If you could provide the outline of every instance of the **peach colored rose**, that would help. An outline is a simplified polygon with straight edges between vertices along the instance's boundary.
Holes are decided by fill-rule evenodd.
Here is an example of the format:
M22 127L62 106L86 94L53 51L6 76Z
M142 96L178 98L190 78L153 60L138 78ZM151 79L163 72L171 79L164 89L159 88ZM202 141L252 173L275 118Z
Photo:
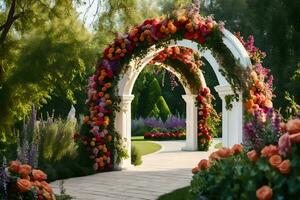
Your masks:
M282 163L282 159L280 155L274 155L269 158L269 162L273 167L277 167L278 165Z
M285 160L281 162L282 163L277 166L277 167L279 171L283 174L289 174L290 170L290 168L291 164L289 160Z
M217 152L212 152L214 153L210 154L209 159L210 162L217 160L220 160L220 157Z
M193 174L197 174L199 172L199 168L198 167L194 167L192 170L192 171Z
M25 192L31 189L32 188L32 184L29 180L25 179L19 179L17 182L17 186L20 192Z
M243 146L240 144L236 144L232 147L231 151L232 150L233 153L234 151L234 154L237 154L242 152L243 150Z
M248 152L247 153L247 157L252 161L254 161L258 160L259 157L258 156L255 150L253 150Z
M47 176L43 171L34 169L33 168L32 173L34 180L42 181L48 178L47 177Z
M43 197L47 200L52 200L52 197L50 193L45 190L43 190L42 193Z
M43 187L42 186L42 183L41 185L40 181L35 181L34 180L33 185L39 188Z
M289 120L286 125L286 129L289 134L293 134L298 133L300 132L300 119L292 119L294 120Z
M19 171L21 163L18 161L11 161L9 165L9 168L8 168L10 172L17 173L19 173Z
M231 150L231 149L224 147L220 149L217 151L217 155L218 153L219 157L224 158L226 158L232 155L233 153Z
M264 106L266 106L268 108L272 108L273 106L273 104L271 100L267 99L264 101Z
M53 191L51 187L46 181L41 181L43 182L40 182L42 186L47 192L52 193Z
M31 166L26 164L22 164L21 166L20 164L19 173L21 176L21 177L25 177L29 175L31 173L32 167Z
M289 135L289 138L292 144L300 143L300 132L298 133L294 133L296 134Z
M269 145L265 147L261 150L261 153L262 157L267 157L267 158L272 156L273 155L278 154L278 148L276 146L272 145Z
M286 124L283 122L281 122L280 125L280 131L284 133L285 131L286 133Z
M269 200L271 199L273 194L272 190L273 189L268 186L262 186L261 188L257 189L256 194L257 199L260 200Z
M202 159L198 164L198 168L201 170L202 169L208 169L210 166L209 161L206 159Z

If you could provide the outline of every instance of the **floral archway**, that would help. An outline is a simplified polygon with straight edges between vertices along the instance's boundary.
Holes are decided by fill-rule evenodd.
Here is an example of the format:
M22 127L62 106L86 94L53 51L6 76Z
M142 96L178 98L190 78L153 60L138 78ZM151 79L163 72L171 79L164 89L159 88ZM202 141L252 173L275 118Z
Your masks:
M231 127L233 119L226 117L227 121L223 133L229 134L227 130L233 127L235 135L229 138L241 142L243 109L242 102L246 104L244 115L251 115L256 110L271 107L272 91L267 85L267 75L261 76L256 70L261 64L261 52L254 51L251 55L251 49L247 49L247 44L241 43L238 39L210 17L202 17L197 14L191 14L187 12L181 12L171 16L145 20L141 25L133 27L127 34L118 36L105 50L95 73L89 80L87 104L90 110L84 118L80 136L81 140L86 149L96 171L106 171L111 169L128 156L127 151L131 140L123 141L130 129L128 123L130 117L130 103L133 98L130 94L135 80L141 70L149 62L161 51L166 47L179 46L187 47L202 53L212 66L216 74L221 87L218 89L223 101L223 113L240 120L233 122L239 125ZM208 91L204 88L198 92L201 96L207 97ZM193 137L193 144L198 140ZM197 98L201 103L202 98ZM196 101L196 95L192 101Z

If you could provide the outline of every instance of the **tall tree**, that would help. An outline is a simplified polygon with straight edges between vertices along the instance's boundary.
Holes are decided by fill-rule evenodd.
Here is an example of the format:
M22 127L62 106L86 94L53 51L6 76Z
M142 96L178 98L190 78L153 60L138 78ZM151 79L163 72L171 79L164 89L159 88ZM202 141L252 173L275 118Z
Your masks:
M213 14L217 20L224 20L226 24L226 28L233 32L240 31L245 36L253 34L256 40L256 45L268 54L265 60L265 66L271 69L271 72L274 76L274 82L276 98L275 99L275 105L277 108L286 106L284 95L285 90L293 90L296 96L297 101L300 102L300 95L295 91L299 91L300 85L296 86L289 83L295 72L300 59L300 17L298 13L300 6L300 1L288 0L276 0L272 1L264 0L228 0L224 1L220 0L212 0L210 6L205 10L206 14Z

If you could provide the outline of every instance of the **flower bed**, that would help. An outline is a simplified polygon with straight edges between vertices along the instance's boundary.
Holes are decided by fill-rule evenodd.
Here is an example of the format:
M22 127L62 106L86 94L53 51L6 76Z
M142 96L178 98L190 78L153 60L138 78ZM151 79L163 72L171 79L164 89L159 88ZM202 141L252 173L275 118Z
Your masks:
M55 198L53 191L50 185L46 182L47 176L43 171L37 169L33 169L30 165L22 164L18 161L12 161L8 167L2 167L1 172L0 199L27 199L50 200L54 200Z
M162 133L156 132L158 133L145 133L144 135L144 139L157 140L182 140L186 139L186 134L183 132L166 133Z
M191 192L193 196L202 199L228 199L229 196L233 199L257 199L261 200L278 199L299 199L300 187L300 174L298 169L300 168L300 119L290 120L286 125L282 124L281 129L283 133L277 143L264 146L260 151L253 149L248 150L240 145L235 145L231 148L223 148L211 154L208 159L201 160L198 165L191 171L195 174L191 184Z

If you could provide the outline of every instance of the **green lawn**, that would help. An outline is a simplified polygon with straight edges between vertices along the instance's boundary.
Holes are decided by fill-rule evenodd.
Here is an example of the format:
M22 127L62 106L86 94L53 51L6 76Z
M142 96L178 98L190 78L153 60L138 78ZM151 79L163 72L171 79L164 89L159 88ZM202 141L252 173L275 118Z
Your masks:
M132 136L131 139L131 141L145 141L144 138L144 136Z
M161 146L158 144L154 143L150 141L145 141L143 136L133 136L131 140L132 140L132 145L134 145L141 154L141 155L145 155L148 154L153 153L161 149Z
M190 186L186 186L188 187L181 188L173 191L169 193L163 195L158 198L158 200L184 200L188 199L189 192Z

